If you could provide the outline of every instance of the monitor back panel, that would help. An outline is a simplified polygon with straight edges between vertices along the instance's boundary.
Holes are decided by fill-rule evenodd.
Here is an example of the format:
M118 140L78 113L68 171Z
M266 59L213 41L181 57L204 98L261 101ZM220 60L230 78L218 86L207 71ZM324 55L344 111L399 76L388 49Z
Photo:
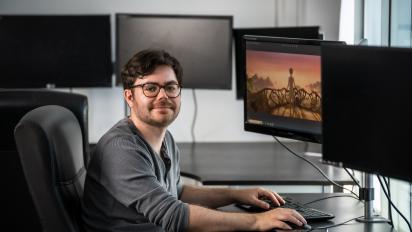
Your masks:
M408 160L412 154L410 143L412 128L411 92L412 80L410 76L410 67L412 67L412 49L353 46L323 46L322 51L322 81L323 103L323 159L330 161L340 163L347 167L397 178L412 181L412 175L411 166Z

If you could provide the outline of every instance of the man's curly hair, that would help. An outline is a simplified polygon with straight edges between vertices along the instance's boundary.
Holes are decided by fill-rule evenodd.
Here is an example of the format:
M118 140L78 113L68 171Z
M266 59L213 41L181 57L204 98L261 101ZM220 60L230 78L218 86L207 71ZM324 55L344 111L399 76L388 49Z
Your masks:
M165 51L163 50L147 49L139 52L134 55L126 64L122 69L121 74L122 81L124 89L131 89L134 83L137 78L142 78L153 73L158 66L165 65L170 66L174 71L179 84L182 85L183 70L178 60Z

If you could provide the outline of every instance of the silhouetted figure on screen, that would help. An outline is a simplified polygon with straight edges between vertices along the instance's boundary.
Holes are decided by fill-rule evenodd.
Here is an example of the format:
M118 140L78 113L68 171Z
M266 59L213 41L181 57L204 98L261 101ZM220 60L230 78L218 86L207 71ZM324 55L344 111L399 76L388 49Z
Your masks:
M289 92L288 95L289 100L290 112L291 116L293 116L293 112L295 111L295 87L296 87L293 75L293 68L289 68L289 71L290 75L289 75L287 88Z

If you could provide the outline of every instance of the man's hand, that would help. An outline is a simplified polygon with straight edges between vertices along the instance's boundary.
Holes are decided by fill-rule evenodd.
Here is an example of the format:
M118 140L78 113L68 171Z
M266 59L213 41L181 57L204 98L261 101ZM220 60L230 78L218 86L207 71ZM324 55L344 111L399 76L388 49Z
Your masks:
M288 223L297 224L295 225L301 226L307 223L305 219L296 211L292 209L282 208L277 208L272 210L257 214L256 227L259 231L266 231L275 228L279 229L288 230L292 229Z
M262 188L253 188L249 189L243 189L235 190L232 192L234 200L239 203L257 206L265 209L269 209L270 205L263 200L261 200L265 198L273 202L274 204L279 206L284 204L285 202L281 196L280 196L275 192Z

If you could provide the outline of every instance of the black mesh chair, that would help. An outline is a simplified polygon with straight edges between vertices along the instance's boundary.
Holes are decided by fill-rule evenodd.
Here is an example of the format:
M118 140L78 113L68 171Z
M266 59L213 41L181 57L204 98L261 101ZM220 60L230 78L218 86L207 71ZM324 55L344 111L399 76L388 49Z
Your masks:
M17 153L13 132L16 125L23 116L29 111L38 107L51 104L65 107L72 111L80 123L83 141L83 146L84 162L86 166L89 159L88 128L88 101L86 96L78 94L68 93L42 89L2 89L0 93L0 162L2 166L0 173L0 181L3 186L2 191L0 191L0 204L3 210L8 213L2 218L2 225L12 229L12 231L41 231L41 227L25 180Z
M82 132L78 121L73 113L66 108L54 105L50 105L37 108L27 113L20 121L15 128L14 135L20 160L22 165L23 171L37 212L39 216L43 231L75 232L82 231L81 214L81 200L83 193L84 182L86 173L84 166Z

